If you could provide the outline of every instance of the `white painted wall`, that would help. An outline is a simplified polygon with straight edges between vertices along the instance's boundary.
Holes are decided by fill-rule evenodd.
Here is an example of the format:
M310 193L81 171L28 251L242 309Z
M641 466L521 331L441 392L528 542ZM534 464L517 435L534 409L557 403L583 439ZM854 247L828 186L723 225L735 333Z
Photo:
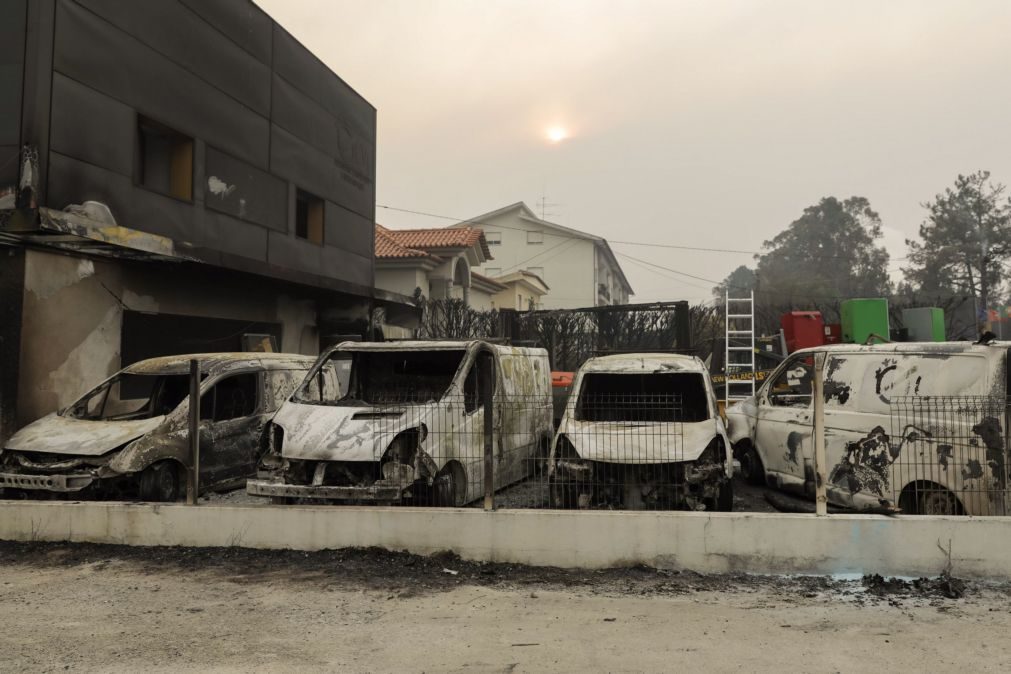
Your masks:
M488 219L483 219L480 225L485 232L500 235L501 243L496 245L489 243L493 259L475 270L484 275L492 277L520 270L534 270L551 289L541 300L541 306L546 309L587 307L595 305L594 254L595 247L592 241L574 238L569 235L549 229L520 217L520 211L516 210ZM528 231L543 232L542 243L528 243Z
M420 287L424 296L429 296L429 283L427 273L422 268L381 268L378 264L375 271L376 287L380 289L398 293L409 297L413 296L415 289Z
M958 577L1007 579L1011 574L1011 518L850 515L813 516L803 514L514 510L483 511L478 509L330 506L240 506L31 501L0 501L0 540L89 542L110 544L315 550L373 546L422 554L451 550L468 560L593 569L644 564L660 568L715 572L917 575L934 576L950 565Z
M606 282L610 276L611 304L627 304L629 297L612 265L592 240L575 238L567 233L540 224L535 220L523 217L519 208L492 217L481 218L480 225L486 234L493 259L475 270L484 275L492 277L520 270L531 271L541 277L551 290L541 299L541 308L554 309L590 307L606 302L598 301L598 282ZM531 243L527 232L542 232L542 243ZM497 237L499 244L492 243Z

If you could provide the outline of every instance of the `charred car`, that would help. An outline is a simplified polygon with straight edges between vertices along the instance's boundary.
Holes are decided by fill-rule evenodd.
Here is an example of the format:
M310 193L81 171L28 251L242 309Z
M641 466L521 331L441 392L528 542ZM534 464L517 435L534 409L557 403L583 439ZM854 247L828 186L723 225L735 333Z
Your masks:
M151 501L178 501L185 493L187 472L191 466L188 428L191 358L200 361L200 483L202 490L218 490L238 486L255 472L258 460L268 445L264 430L273 415L307 373L315 359L299 355L264 353L216 353L165 357L141 361L122 369L71 405L29 424L9 438L0 457L0 483L5 497L26 496L35 497L52 496L134 498Z
M529 476L538 455L544 458L552 433L552 407L550 369L546 350L495 345L478 341L462 342L395 341L382 343L346 342L324 353L306 379L277 414L272 425L272 448L262 461L263 478L247 482L248 493L277 499L337 503L462 505L484 494L484 431L487 415L492 415L494 484L497 489ZM482 391L492 396L492 409L485 409Z
M590 358L576 373L564 415L553 442L548 465L551 505L563 508L676 509L730 511L733 504L731 456L723 419L719 415L711 381L703 363L695 357L669 354L629 354Z
M1008 343L953 343L841 344L801 350L789 357L768 377L755 396L728 408L729 436L746 480L812 499L816 496L813 431L815 356L824 354L823 389L827 493L830 504L860 511L898 511L913 514L956 515L1009 515L1007 421Z

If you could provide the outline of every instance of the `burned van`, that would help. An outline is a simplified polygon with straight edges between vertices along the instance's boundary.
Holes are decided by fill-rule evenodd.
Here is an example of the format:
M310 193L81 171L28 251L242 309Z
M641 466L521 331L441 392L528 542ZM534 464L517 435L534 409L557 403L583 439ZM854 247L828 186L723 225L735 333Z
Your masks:
M865 511L899 511L914 514L1008 514L1007 409L1007 343L972 344L966 343L907 343L868 345L835 345L802 350L787 358L766 380L755 396L728 408L729 435L746 480L813 499L815 491L813 424L813 397L816 354L824 353L823 388L827 490L830 504Z
M729 444L706 366L697 358L684 355L658 354L630 354L590 358L576 373L569 398L549 456L548 474L552 507L584 508L732 510L732 467Z
M273 419L272 449L260 464L265 478L247 482L248 493L283 500L311 500L316 502L436 505L463 505L483 495L485 455L485 415L492 415L494 485L497 489L529 476L538 455L544 456L553 430L550 369L546 350L495 345L483 342L392 341L383 343L345 342L324 352L306 379ZM485 409L483 392L492 396L492 410Z
M200 361L200 483L203 491L241 486L245 479L255 474L256 465L268 442L264 432L270 418L307 374L315 358L297 355L266 353L213 353L163 357L140 361L121 370L68 407L27 425L8 440L0 457L0 483L5 497L43 497L50 496L134 498L150 501L175 501L185 495L187 470L191 466L188 429L189 409L190 359Z

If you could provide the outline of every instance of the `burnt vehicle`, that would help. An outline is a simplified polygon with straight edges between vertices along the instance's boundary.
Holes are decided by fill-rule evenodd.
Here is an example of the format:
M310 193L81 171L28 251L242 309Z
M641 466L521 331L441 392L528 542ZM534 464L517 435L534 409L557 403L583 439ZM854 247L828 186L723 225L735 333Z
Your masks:
M198 359L201 368L200 429L200 484L203 492L241 486L243 481L255 473L257 462L268 445L264 431L270 419L308 372L315 358L305 356L270 353L214 353L163 357L140 361L123 369L66 408L31 423L9 438L0 457L0 484L6 497L64 497L135 498L150 501L174 501L184 497L190 461L188 422L189 410L190 359Z
M493 476L496 489L528 477L539 455L545 456L552 432L552 396L547 352L543 349L510 347L481 342L395 341L382 343L346 342L328 350L273 420L272 449L261 462L264 478L247 482L247 493L283 501L296 500L336 503L462 505L484 495L484 424L486 414L493 414ZM481 391L484 386L492 387L493 410L483 407Z
M823 346L795 352L770 375L755 396L728 408L729 435L746 480L813 499L815 492L812 392L816 353L825 355L823 385L827 494L830 504L861 511L899 511L912 514L958 515L1008 515L1007 410L1007 343L974 344L953 342Z
M551 505L560 508L679 509L731 511L733 500L730 447L706 366L698 358L684 355L645 353L604 356L588 359L576 373L569 398L549 456L548 471Z

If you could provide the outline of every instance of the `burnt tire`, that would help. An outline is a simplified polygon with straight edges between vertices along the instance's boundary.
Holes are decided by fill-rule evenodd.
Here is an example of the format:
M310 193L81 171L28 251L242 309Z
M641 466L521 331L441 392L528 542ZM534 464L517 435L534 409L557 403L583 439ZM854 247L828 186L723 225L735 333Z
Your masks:
M420 498L418 505L437 507L456 507L463 504L464 496L458 492L467 484L461 467L451 463L443 467L436 476L430 486L425 486L419 490Z
M714 505L714 511L721 512L732 512L734 503L733 498L733 480L728 477L720 486Z
M899 505L904 513L915 515L964 515L965 511L961 503L955 494L947 488L934 483L921 482L906 486L900 497Z
M141 500L159 502L172 502L180 500L181 494L179 471L175 463L167 461L161 461L145 468L140 476L138 486L138 494Z
M753 445L747 444L737 451L740 464L742 477L747 484L755 486L764 486L766 482L766 477L763 463L757 451Z
M570 482L561 482L552 477L549 482L549 507L555 509L576 509L579 505L579 490L577 485Z

